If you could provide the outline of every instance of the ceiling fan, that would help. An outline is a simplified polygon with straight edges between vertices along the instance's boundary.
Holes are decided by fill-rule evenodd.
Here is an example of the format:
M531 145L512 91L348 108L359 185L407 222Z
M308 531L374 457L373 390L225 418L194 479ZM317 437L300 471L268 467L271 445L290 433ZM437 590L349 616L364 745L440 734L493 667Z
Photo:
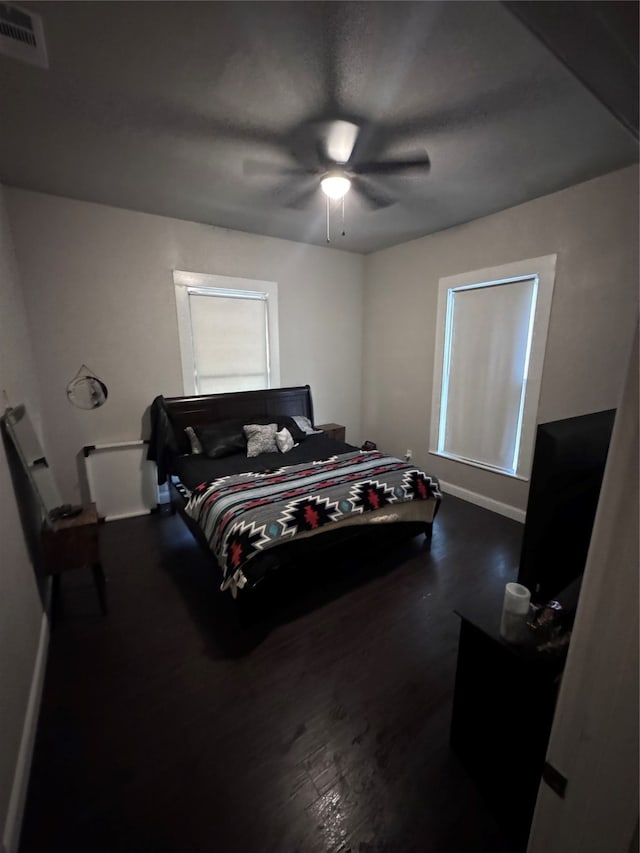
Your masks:
M299 167L280 166L262 161L244 160L244 171L246 175L266 174L291 179L281 190L280 194L286 206L302 208L315 196L319 187L328 199L340 200L350 191L356 192L371 209L386 208L397 200L382 184L381 178L416 173L427 174L430 168L430 160L424 148L406 159L391 160L360 160L357 156L356 144L361 134L362 127L346 119L311 123L305 127L303 143L294 154L300 162ZM307 135L310 127L312 131L312 139Z

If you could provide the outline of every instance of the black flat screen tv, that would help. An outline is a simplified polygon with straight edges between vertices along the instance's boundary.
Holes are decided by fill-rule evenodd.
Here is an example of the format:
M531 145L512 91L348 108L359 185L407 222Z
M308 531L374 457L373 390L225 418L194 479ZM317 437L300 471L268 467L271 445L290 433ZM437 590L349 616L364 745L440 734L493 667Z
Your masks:
M541 424L537 429L519 568L518 581L530 590L533 601L539 603L551 600L583 574L609 446L615 413L613 409Z

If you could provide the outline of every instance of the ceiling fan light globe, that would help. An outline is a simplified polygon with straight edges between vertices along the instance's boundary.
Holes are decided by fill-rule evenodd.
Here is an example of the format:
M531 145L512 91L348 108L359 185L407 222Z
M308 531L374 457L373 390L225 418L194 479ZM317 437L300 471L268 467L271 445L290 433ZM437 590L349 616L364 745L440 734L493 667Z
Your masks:
M351 186L351 181L344 174L327 174L321 181L321 187L326 196L333 199L340 199L348 192Z

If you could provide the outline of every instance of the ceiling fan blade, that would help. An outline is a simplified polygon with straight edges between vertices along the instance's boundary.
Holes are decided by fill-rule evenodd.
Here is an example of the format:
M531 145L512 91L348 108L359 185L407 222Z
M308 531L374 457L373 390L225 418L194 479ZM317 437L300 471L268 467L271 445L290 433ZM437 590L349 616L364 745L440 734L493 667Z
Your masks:
M326 131L326 136L324 142L324 150L326 159L334 163L343 164L347 163L353 151L359 132L359 127L355 124L351 122L343 120L336 120L327 124Z
M291 167L272 162L248 158L243 161L242 168L244 176L266 176L270 177L277 176L300 176L317 175L317 170L300 167Z
M397 175L408 172L420 170L426 174L430 168L430 160L426 153L402 160L376 161L355 163L349 166L349 171L357 175L365 174L378 175Z
M282 206L298 210L302 210L307 208L312 200L317 194L319 186L317 182L313 181L312 183L308 183L302 189L298 186L294 188L290 186L276 190L276 196Z
M396 203L396 199L376 185L374 181L369 180L363 176L357 176L353 181L353 188L361 197L368 207L375 210L391 206Z

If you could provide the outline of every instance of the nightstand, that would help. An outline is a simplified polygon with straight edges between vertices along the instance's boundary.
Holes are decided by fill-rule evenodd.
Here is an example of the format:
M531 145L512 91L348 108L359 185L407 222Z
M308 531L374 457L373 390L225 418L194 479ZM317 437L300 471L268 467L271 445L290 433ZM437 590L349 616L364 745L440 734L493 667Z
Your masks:
M91 503L83 507L82 512L73 518L59 519L52 523L52 527L43 527L42 536L46 573L53 576L53 598L52 607L56 608L56 602L59 596L61 574L66 571L84 567L91 567L102 614L107 614L106 590L106 579L100 562L98 532L98 516L95 503Z
M331 438L344 443L346 440L345 436L346 432L345 426L335 423L328 423L317 425L316 428L321 430Z

